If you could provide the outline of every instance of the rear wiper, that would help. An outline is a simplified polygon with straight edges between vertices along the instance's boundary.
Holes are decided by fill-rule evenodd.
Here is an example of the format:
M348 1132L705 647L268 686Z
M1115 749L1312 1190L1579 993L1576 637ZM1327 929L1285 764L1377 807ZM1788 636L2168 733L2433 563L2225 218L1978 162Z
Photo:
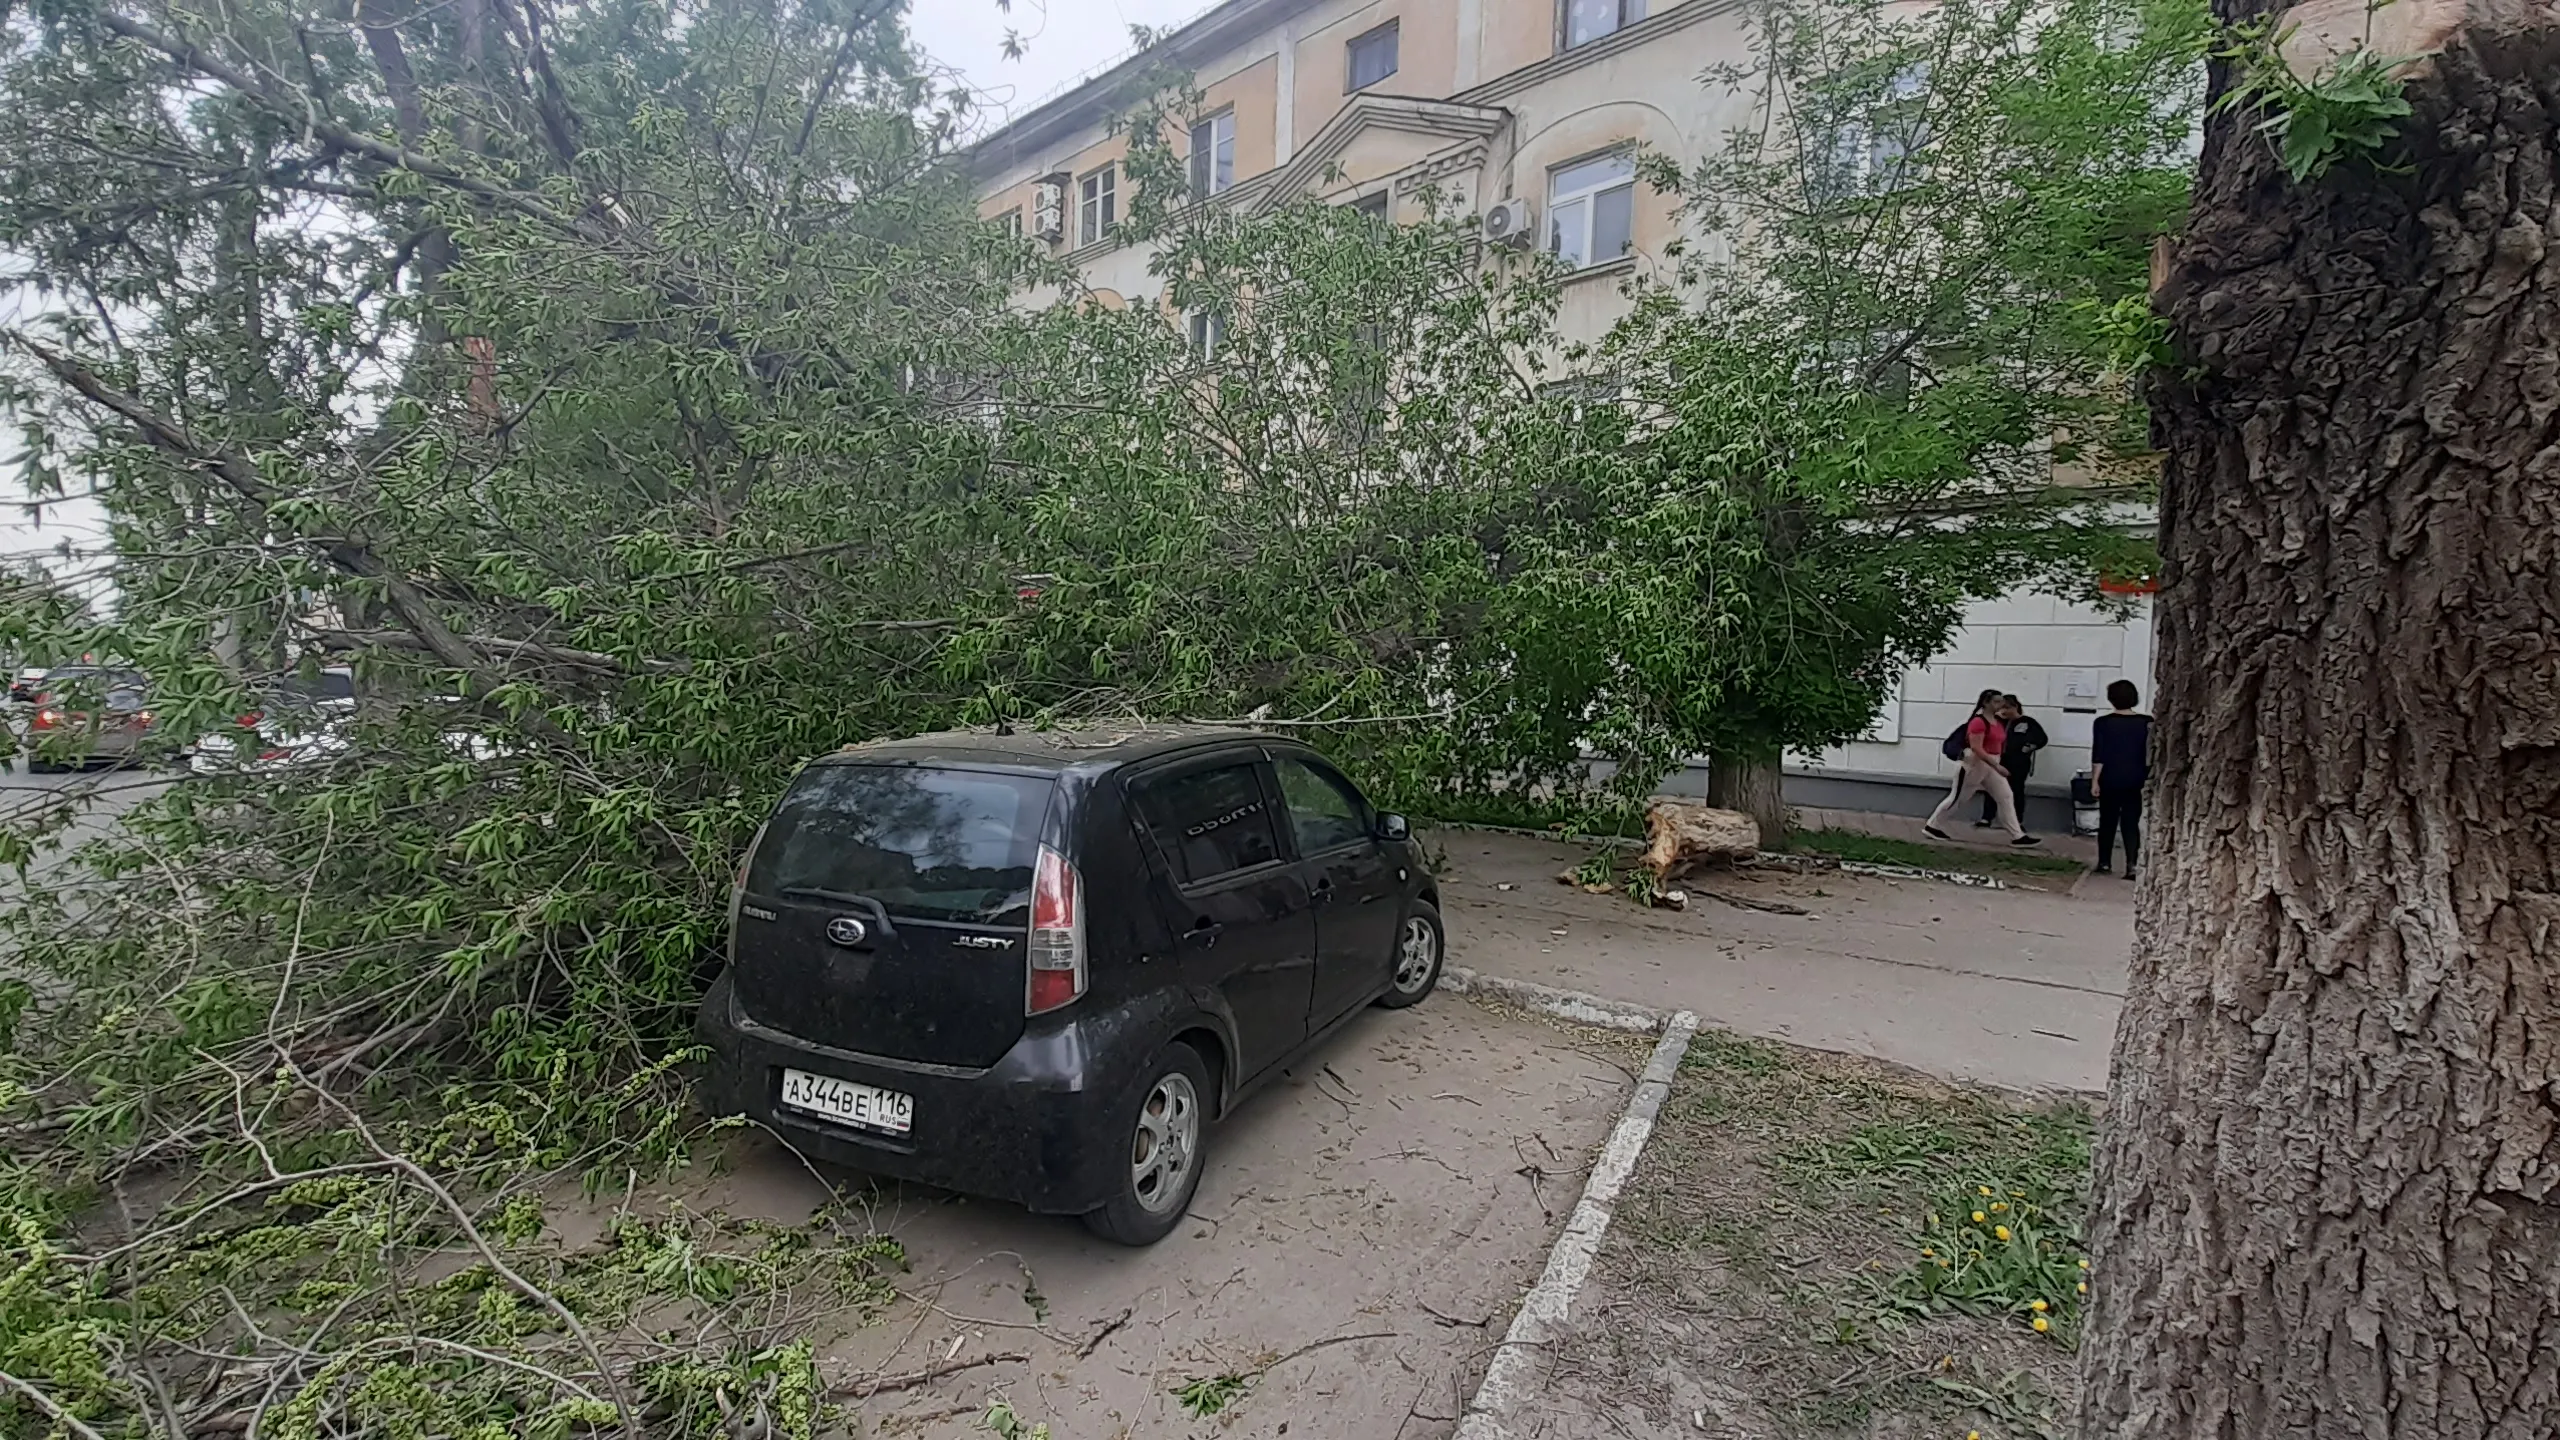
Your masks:
M787 898L812 898L833 901L838 903L877 908L878 902L872 897L813 886L791 886L782 888L778 893Z

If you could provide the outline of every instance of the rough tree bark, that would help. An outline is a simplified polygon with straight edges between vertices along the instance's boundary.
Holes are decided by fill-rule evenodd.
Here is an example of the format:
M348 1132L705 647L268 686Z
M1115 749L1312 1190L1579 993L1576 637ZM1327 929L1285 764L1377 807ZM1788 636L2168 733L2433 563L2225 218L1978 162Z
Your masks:
M2165 473L2154 806L2129 999L2115 1044L2115 1085L2099 1149L2079 1424L2087 1440L2550 1436L2560 1429L2560 422L2560 8L2545 0L2452 15L2441 53L2410 73L2411 116L2385 170L2351 162L2309 184L2286 180L2246 111L2220 113L2209 128L2190 228L2166 263L2157 299L2174 327L2183 368L2157 394Z
M1763 752L1728 748L1716 750L1710 757L1706 798L1709 805L1750 815L1759 825L1762 846L1783 849L1792 828L1783 795L1782 753L1774 749Z

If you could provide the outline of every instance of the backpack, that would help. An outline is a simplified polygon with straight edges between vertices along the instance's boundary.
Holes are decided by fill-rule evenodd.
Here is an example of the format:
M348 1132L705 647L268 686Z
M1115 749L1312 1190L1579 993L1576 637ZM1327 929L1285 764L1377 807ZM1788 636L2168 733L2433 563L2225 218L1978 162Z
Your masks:
M1969 718L1966 723L1958 726L1942 744L1942 752L1948 760L1961 762L1966 754L1969 728L1971 723Z

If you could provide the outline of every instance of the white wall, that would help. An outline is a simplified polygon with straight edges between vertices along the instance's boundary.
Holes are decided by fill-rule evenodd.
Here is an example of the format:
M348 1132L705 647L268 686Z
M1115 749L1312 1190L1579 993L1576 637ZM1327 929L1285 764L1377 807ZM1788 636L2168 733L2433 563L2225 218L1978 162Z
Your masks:
M2103 689L2115 679L2131 679L2141 688L2147 705L2151 687L2152 615L2149 600L2136 601L2132 617L2121 623L2103 609L2021 593L1971 605L1950 649L1930 664L1905 674L1882 730L1897 737L1863 741L1792 759L1807 771L1951 778L1955 768L1939 748L1945 737L1965 721L1979 692L1993 687L2016 695L2050 735L2053 746L2037 759L2035 787L2061 787L2088 764L2092 721L2107 709Z

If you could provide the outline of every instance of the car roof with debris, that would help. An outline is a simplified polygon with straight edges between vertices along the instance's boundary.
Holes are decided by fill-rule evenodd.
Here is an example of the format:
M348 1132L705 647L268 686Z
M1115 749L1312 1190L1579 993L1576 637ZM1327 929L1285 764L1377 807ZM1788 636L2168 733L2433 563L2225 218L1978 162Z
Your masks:
M1046 770L1080 768L1107 769L1216 742L1292 743L1248 726L1131 721L1121 725L1097 725L1055 730L976 728L849 744L816 760L819 764L990 765Z

